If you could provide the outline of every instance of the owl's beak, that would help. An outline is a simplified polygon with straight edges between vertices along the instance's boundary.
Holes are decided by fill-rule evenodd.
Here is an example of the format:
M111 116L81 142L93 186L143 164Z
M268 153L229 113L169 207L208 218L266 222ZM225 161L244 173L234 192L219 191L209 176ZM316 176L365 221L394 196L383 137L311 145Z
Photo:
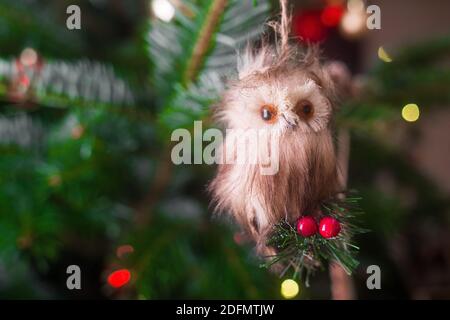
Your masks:
M282 116L285 121L289 127L290 128L295 128L297 125L296 121L294 120L289 119L283 114Z

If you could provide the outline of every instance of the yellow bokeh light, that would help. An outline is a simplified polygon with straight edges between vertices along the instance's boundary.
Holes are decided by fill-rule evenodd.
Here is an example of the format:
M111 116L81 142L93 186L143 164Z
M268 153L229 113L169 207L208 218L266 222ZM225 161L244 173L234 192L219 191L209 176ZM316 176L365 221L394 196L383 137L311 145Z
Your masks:
M404 120L409 122L413 122L418 120L420 115L420 111L418 105L416 104L408 104L404 106L402 110L402 116Z
M296 281L295 281L291 279L286 279L288 280L284 280L281 285L281 294L284 298L289 299L293 298L298 295L299 291L299 286Z
M392 61L392 59L384 49L383 47L379 47L378 51L378 55L379 59L387 63L393 62Z

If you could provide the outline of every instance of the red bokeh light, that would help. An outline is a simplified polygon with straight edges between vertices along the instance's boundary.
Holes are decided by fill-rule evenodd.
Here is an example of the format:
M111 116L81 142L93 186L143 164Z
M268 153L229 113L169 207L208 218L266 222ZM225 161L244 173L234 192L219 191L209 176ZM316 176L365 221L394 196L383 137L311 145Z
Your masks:
M293 20L293 33L297 36L301 38L300 40L312 42L318 42L323 40L327 37L327 32L326 27L322 24L321 19L321 10L312 10L310 11L306 11L300 12L294 15Z
M325 7L321 14L321 21L325 26L329 27L333 27L337 26L340 22L344 12L344 9L342 5L330 5L326 7Z
M115 288L117 288L121 287L126 284L130 281L131 275L130 271L126 269L121 269L111 273L108 277L107 282L108 280L108 284Z
M120 245L116 250L116 254L119 259L121 259L128 254L135 252L133 246L129 245Z

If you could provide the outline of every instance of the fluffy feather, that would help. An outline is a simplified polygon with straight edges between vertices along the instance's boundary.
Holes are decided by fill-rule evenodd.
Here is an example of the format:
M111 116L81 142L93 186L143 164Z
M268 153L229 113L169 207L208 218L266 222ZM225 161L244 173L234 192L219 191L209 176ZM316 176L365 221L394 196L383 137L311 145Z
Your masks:
M335 88L326 68L319 63L317 48L311 47L305 51L287 41L289 26L289 18L286 12L285 1L283 1L282 23L273 26L280 36L275 45L263 44L257 51L249 46L238 59L238 79L231 83L216 111L216 120L226 129L241 130L254 129L267 131L271 137L277 139L279 146L279 171L273 175L261 175L260 166L254 163L224 163L219 166L217 175L209 186L217 211L231 214L236 220L255 240L260 251L268 253L268 249L265 245L267 235L273 225L284 217L293 223L301 214L314 214L318 209L320 201L336 193L339 188L337 174L336 159L331 130L333 108L335 101ZM252 155L261 155L263 146L250 139L246 145L247 151ZM220 155L227 159L228 146L233 143L227 134ZM270 106L271 114L270 122L262 117L263 106Z

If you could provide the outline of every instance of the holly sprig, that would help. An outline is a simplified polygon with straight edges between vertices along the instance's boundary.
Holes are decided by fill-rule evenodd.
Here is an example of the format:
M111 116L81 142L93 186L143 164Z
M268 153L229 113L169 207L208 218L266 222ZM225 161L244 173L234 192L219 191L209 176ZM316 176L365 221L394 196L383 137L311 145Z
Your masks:
M267 245L275 249L277 254L266 257L267 261L260 266L267 268L276 267L281 270L280 277L283 277L288 271L293 270L292 278L302 280L308 287L310 277L316 270L323 270L328 263L333 262L338 263L349 275L358 267L359 261L355 258L360 248L351 242L354 236L358 234L367 232L368 230L360 227L355 223L356 217L364 212L359 207L360 197L349 194L345 196L341 194L325 201L320 204L321 212L320 217L328 216L338 220L341 226L341 230L338 235L332 238L325 238L317 233L309 237L304 237L297 232L295 225L284 219L275 225L267 241Z

